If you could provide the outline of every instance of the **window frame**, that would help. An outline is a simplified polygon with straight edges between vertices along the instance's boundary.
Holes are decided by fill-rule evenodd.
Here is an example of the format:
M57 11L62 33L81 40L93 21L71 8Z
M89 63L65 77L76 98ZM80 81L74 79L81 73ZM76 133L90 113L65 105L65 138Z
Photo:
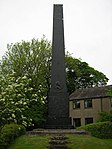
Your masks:
M85 125L90 124L94 123L93 122L93 117L85 117ZM92 121L89 123L87 123L87 120Z
M92 99L85 99L84 102L84 108L86 109L94 107L93 106L93 104ZM88 102L92 101L91 102L91 103ZM87 103L86 104L86 102L87 102ZM91 105L91 106L90 107L90 105Z
M73 109L80 109L80 100L74 100L73 103Z
M81 118L73 118L73 125L76 127L80 127L81 125Z

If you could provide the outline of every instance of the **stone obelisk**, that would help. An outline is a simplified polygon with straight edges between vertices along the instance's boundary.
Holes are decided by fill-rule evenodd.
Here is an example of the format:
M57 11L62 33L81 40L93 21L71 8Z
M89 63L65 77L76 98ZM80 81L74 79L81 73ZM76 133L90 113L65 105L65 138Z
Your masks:
M63 15L63 5L58 4L54 4L53 15L53 30L52 49L52 59L51 78L51 87L48 99L48 126L51 128L66 128L70 125L69 110L69 103L67 89L66 84L66 80L65 61L65 55L64 38L64 34Z

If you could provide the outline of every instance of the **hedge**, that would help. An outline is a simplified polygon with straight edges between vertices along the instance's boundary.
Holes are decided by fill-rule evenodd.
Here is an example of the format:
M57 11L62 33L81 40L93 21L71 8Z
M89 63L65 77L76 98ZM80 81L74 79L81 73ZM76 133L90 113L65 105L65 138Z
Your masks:
M108 139L109 137L111 140L112 136L112 122L96 122L98 123L94 123L79 127L79 129L84 129L89 132L91 133L91 135L95 136L95 137Z
M7 124L3 126L0 133L0 149L5 149L18 137L24 134L25 134L26 131L24 126L16 124Z

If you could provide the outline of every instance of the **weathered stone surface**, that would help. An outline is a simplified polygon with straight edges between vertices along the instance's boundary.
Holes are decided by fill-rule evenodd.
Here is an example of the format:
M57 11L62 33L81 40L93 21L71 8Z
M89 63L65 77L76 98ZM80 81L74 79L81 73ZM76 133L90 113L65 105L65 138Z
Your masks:
M27 135L63 135L67 134L82 135L90 135L90 133L84 130L79 130L79 131L75 129L34 129L33 131L29 131L28 130Z
M52 51L52 61L51 80L51 87L48 99L48 117L47 128L67 128L70 126L69 109L69 103L67 90L66 81L65 61L65 54L64 39L64 35L63 16L63 5L54 5L53 20L53 32Z

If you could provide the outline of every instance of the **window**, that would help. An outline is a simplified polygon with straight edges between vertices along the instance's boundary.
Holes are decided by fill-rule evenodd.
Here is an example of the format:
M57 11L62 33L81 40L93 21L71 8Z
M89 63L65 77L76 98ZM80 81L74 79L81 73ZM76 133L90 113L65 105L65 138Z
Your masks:
M85 125L88 124L93 123L93 118L85 118Z
M79 118L73 118L73 123L74 127L78 127L81 126L81 119Z
M76 109L80 108L80 100L74 100L73 103L73 108Z
M87 108L91 108L92 106L92 99L88 99L84 101L84 107Z

